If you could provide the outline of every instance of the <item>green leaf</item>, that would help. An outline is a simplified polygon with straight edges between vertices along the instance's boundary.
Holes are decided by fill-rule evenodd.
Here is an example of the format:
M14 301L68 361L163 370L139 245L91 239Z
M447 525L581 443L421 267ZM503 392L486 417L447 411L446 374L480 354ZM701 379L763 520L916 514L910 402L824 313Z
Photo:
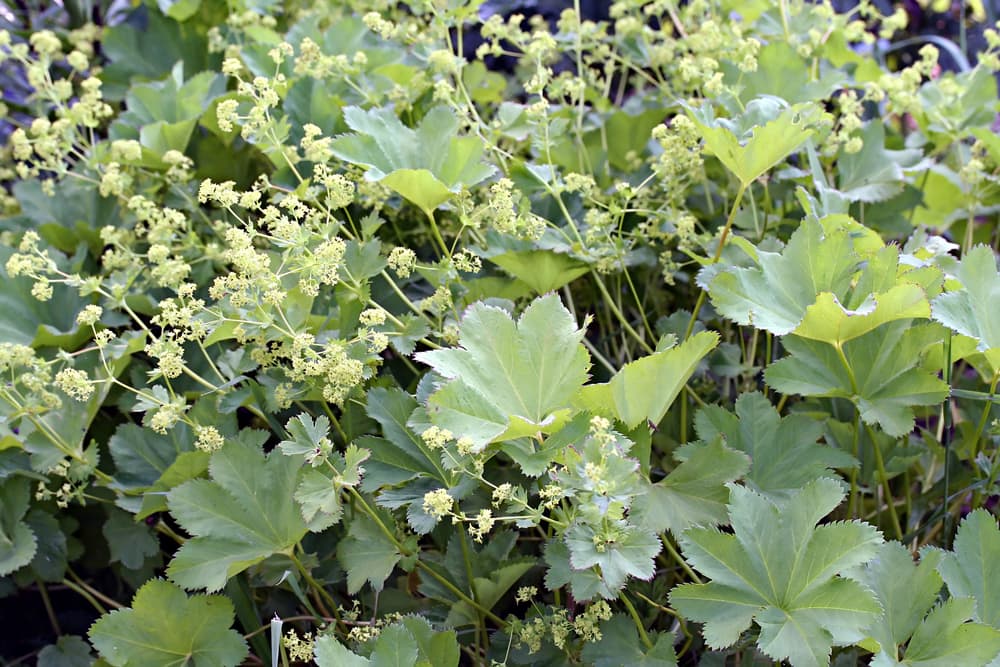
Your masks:
M729 511L733 534L725 534L715 529L698 527L687 530L680 540L687 562L714 581L700 584L682 584L671 591L670 602L688 619L704 623L704 636L710 647L721 648L734 644L754 620L761 628L756 645L774 660L788 659L794 667L828 665L831 646L851 644L864 637L864 631L882 612L872 593L856 582L839 576L842 572L864 564L877 555L882 538L874 527L860 522L833 523L816 527L817 522L843 501L844 492L840 482L824 478L810 482L784 499L775 500L732 484Z
M111 562L120 562L124 567L134 570L141 568L146 558L159 553L159 543L145 524L136 522L130 514L113 508L108 508L109 516L102 530L109 547Z
M610 619L601 623L600 628L602 638L598 641L586 643L582 652L583 663L594 667L619 667L626 665L637 667L673 667L677 665L676 656L673 646L673 635L668 632L656 636L653 648L645 651L639 639L637 630L631 619L622 615L615 615Z
M765 379L770 386L783 393L846 398L855 402L865 423L879 425L888 435L901 436L913 429L913 406L940 404L948 394L948 385L931 372L920 367L921 358L927 348L940 342L940 333L935 326L913 326L909 321L899 320L882 326L843 345L843 358L831 345L788 335L782 342L790 355L770 365L765 374Z
M491 610L500 600L503 595L526 573L534 567L535 563L534 559L511 559L493 570L486 576L473 578L473 587L476 601L482 606ZM463 599L452 606L445 623L446 627L455 627L466 624L475 625L478 621L478 611Z
M232 604L226 597L213 595L188 597L182 590L166 581L155 579L143 585L137 592L130 608L117 610L103 616L90 628L89 636L92 643L106 661L115 667L165 667L193 663L201 667L230 667L240 664L247 653L246 643L238 633L230 629L234 616Z
M598 572L594 568L582 569L576 569L571 565L569 549L562 540L549 540L545 546L545 561L548 566L545 576L545 585L551 592L568 584L575 600L580 601L590 600L599 595L607 599L615 597L618 592L609 590Z
M164 512L168 510L166 493L186 482L200 477L206 473L209 467L210 457L208 452L198 451L180 453L176 459L162 474L143 496L140 509L136 514L136 519L143 519L157 512Z
M460 652L454 631L436 632L423 617L407 616L383 629L376 640L370 644L370 656L366 658L350 651L336 640L331 633L318 638L314 645L314 654L317 667L458 667Z
M83 639L75 635L64 635L59 637L56 643L45 647L39 652L38 657L37 667L90 667L95 663L90 647Z
M561 288L589 271L588 265L566 254L544 249L533 249L529 250L514 250L491 256L487 258L502 268L513 277L522 281L538 294L544 294Z
M314 655L317 667L367 667L371 664L369 660L352 652L344 646L331 634L327 634L316 639L314 646Z
M68 548L66 534L56 517L40 508L36 507L30 510L25 518L25 522L36 538L37 549L30 564L32 578L39 578L47 582L60 582L65 578L68 558ZM20 574L26 574L23 570Z
M415 358L431 367L449 381L428 398L428 411L434 423L460 437L470 437L479 450L489 442L559 429L569 414L570 401L586 380L590 357L581 343L584 331L577 328L574 318L554 294L533 300L516 323L505 310L480 303L475 304L466 311L459 328L460 347L419 353Z
M403 471L407 479L419 476L431 477L446 486L450 485L450 476L441 468L440 459L406 423L417 408L417 401L409 394L397 388L386 388L378 387L369 391L367 398L367 414L381 425L384 440L368 437L359 440L359 444L371 450L373 461ZM377 486L370 471L362 485L363 490L374 490Z
M784 249L779 253L757 250L756 266L728 268L714 275L708 285L713 304L722 315L742 325L752 325L778 335L785 335L796 329L804 316L807 308L815 302L818 294L826 291L841 296L847 291L858 264L853 241L848 233L838 230L828 234L820 222L807 218L792 235Z
M725 522L727 517L726 506L729 494L726 484L740 478L749 468L750 460L744 453L725 447L721 438L716 438L705 444L693 444L684 448L685 459L664 479L649 486L647 492L634 500L630 515L633 521L655 532L670 530L676 534L692 525L712 525Z
M0 538L0 576L5 576L32 562L37 549L35 534L23 520L28 510L31 492L29 480L20 476L5 480L0 486Z
M300 460L276 454L266 457L256 445L232 439L211 458L209 469L212 481L202 479L188 481L169 492L168 501L170 512L182 527L193 536L178 551L166 571L174 581L189 589L205 588L210 591L220 590L229 578L275 553L288 551L306 534L307 528L294 497L295 484Z
M214 99L224 94L226 89L226 78L216 72L200 72L185 81L183 63L178 63L164 80L130 86L126 99L127 111L120 115L112 129L112 135L138 139L144 148L148 149L141 161L145 166L159 166L161 155L170 150L184 151L199 119Z
M394 544L381 530L373 520L364 515L359 515L352 518L349 524L347 537L342 540L337 549L337 558L347 572L347 591L352 595L358 592L367 580L377 592L381 590L385 582L402 556ZM386 517L382 515L381 520L385 521Z
M1000 560L996 556L1000 551L1000 529L995 518L987 510L980 508L970 513L959 526L954 542L954 553L945 554L939 566L939 571L945 582L952 597L971 597L976 601L974 619L1000 630Z
M795 331L796 336L821 341L833 345L838 345L863 335L886 323L898 320L930 317L930 307L925 293L918 285L902 284L893 287L883 293L871 296L855 309L846 309L832 293L826 292L818 295L815 302L806 309L804 317Z
M439 106L430 110L415 129L405 127L391 108L376 108L365 111L357 107L344 108L344 119L355 133L340 136L333 140L331 148L335 156L352 163L367 166L366 179L380 181L415 204L430 216L433 210L459 192L463 186L475 185L491 175L493 168L481 162L483 144L478 137L458 137L458 119L449 108Z
M136 26L129 22L124 22L108 27L102 37L102 51L110 63L102 70L101 77L105 84L102 91L106 100L122 100L133 78L149 80L159 79L168 74L177 62L183 62L186 74L190 76L211 66L211 61L219 58L209 53L204 32L189 24L183 25L157 11L147 11L145 20L141 26ZM157 49L146 48L151 44L157 44Z
M845 74L841 69L830 68L814 81L808 61L798 56L793 46L783 40L776 40L768 43L760 49L757 58L757 69L752 72L744 72L734 63L724 59L720 64L725 76L725 83L734 87L739 93L739 99L745 104L757 97L768 95L777 96L793 104L826 98L845 80ZM754 21L748 15L748 3L742 2L739 9L744 21ZM763 3L765 8L770 5Z
M718 343L718 334L706 331L696 334L679 345L647 356L625 365L608 383L587 386L582 389L578 400L580 404L596 414L604 414L611 408L616 418L631 429L647 421L658 424L695 370L700 362Z
M920 149L891 150L885 149L885 131L881 118L870 122L862 131L860 135L863 141L863 150L853 154L841 152L837 159L838 189L851 202L880 202L888 200L902 192L905 184L904 168L912 167L924 156Z
M728 447L748 454L752 462L746 478L760 491L775 492L798 488L822 476L829 476L832 468L850 467L856 464L853 458L838 449L816 443L823 435L823 423L806 415L791 414L783 419L761 392L748 392L741 395L735 403L735 414L719 406L707 406L696 413L695 424L699 438L709 441L720 435L724 437Z
M809 125L819 112L811 103L782 108L785 102L772 97L762 97L750 101L743 116L735 121L714 118L710 105L705 105L700 109L689 114L697 126L704 141L706 150L717 157L736 177L745 187L782 161L802 145L814 133Z
M880 661L881 655L872 662L873 667L880 667L899 664L923 667L949 667L956 665L971 667L982 667L992 662L1000 652L1000 631L985 625L967 622L973 616L975 601L969 598L960 597L949 599L933 610L915 630L905 651L904 659L899 663L889 657Z
M157 0L157 4L159 8L165 15L178 21L182 22L195 15L201 6L201 0Z
M912 556L908 549L898 542L890 542L883 545L877 557L859 572L858 580L875 593L884 611L883 616L868 629L869 636L879 644L879 656L895 657L898 653L897 649L907 641L937 600L943 581L935 569L939 559L937 552L928 551L919 564L914 563Z
M322 449L324 454L329 453L331 445L328 436L331 425L329 420L325 415L314 418L307 414L303 413L289 420L286 426L287 433L291 436L291 440L284 440L279 443L282 453L289 456L318 453Z
M995 373L1000 368L1000 314L996 305L1000 302L1000 274L993 251L989 246L978 245L971 249L961 261L956 272L963 288L939 295L933 302L933 318L957 332L975 339L979 351L984 352Z
M125 488L140 488L150 486L160 478L183 452L194 452L194 436L185 424L179 424L165 435L161 435L135 424L127 423L119 426L108 441L108 447L116 467L115 480Z
M458 667L461 653L455 632L451 630L443 631L435 630L425 618L417 616L406 616L400 622L417 642L421 662L417 663L419 667Z
M413 667L417 662L419 652L417 642L403 625L394 624L383 629L375 641L370 660L371 667Z
M952 665L984 666L1000 653L1000 631L977 623L968 623L974 614L975 601L968 597L954 597L932 610L942 585L942 578L935 569L944 554L936 549L925 549L920 564L915 564L910 553L903 545L894 542L883 545L880 556L860 571L859 580L876 594L884 610L884 615L868 631L880 648L872 662L873 667L894 667L898 665L919 665L925 667L946 667Z
M591 569L597 566L603 586L599 594L608 599L615 597L624 586L629 577L645 580L651 579L655 571L654 559L661 549L659 538L653 532L618 520L598 529L578 521L565 531L563 539L569 551L570 566L575 570Z
M63 285L53 284L53 297L43 303L30 294L34 281L26 277L9 278L5 265L15 250L0 245L0 280L4 286L0 293L0 310L5 314L0 320L0 341L37 347L42 345L57 346L67 350L74 350L92 335L75 324L76 314L91 301L80 298L78 291Z
M707 283L714 305L724 315L740 324L754 326L778 335L792 334L837 345L858 337L886 323L898 320L930 317L930 310L925 289L935 288L937 272L929 279L920 272L902 270L899 264L898 250L895 246L884 247L880 239L858 232L865 229L846 216L830 216L821 221L807 218L793 234L785 248L779 254L754 248L756 267L709 268L703 269L700 281Z
M324 471L309 469L303 469L300 481L296 488L294 497L300 504L303 519L310 524L310 531L318 532L338 522L343 514L343 508L340 501L340 489Z

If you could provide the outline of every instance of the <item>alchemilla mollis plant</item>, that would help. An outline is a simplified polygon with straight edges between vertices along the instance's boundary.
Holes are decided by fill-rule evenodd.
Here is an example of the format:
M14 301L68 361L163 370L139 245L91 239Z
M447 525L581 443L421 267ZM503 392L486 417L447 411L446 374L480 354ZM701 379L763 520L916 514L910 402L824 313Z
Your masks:
M50 26L0 32L0 75L25 94L4 93L5 144L0 151L0 593L5 610L40 602L43 642L31 646L4 620L12 664L137 666L342 665L994 665L1000 654L1000 532L994 510L1000 491L1000 271L1000 139L997 134L1000 35L987 27L982 51L967 54L946 39L904 38L909 14L864 1L840 14L827 2L613 1L604 19L587 19L577 1L550 19L506 13L478 0L305 2L167 0L130 6L113 25L95 25L73 10ZM68 626L68 608L86 621Z

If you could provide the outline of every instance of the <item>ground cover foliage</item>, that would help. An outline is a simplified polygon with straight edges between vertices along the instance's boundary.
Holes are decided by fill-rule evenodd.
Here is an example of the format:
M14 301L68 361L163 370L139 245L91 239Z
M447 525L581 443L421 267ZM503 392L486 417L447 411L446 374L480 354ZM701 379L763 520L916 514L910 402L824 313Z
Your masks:
M0 594L15 605L36 601L52 629L44 647L7 634L3 658L42 665L661 665L991 665L1000 654L997 383L1000 378L997 89L1000 37L990 28L968 67L950 42L934 39L958 68L942 68L931 42L893 43L909 19L863 3L843 14L822 3L617 1L599 23L568 7L554 22L506 15L475 2L166 0L120 9L122 21L98 29L74 3L71 28L0 33L4 75L24 81L23 96L5 105L0 232Z

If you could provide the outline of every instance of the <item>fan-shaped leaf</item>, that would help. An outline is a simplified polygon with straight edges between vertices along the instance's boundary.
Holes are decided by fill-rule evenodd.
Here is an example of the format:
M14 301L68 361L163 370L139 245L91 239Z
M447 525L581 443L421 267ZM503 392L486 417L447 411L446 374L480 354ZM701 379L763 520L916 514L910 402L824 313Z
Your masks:
M449 430L457 437L470 437L479 449L489 442L558 429L569 415L570 401L586 380L590 357L580 342L584 332L554 294L533 300L516 323L503 309L478 303L468 309L460 325L460 347L420 353L416 359L429 365L449 381L428 398L428 410L434 423Z
M301 460L276 453L266 458L258 447L234 439L212 456L209 469L212 480L199 479L186 482L171 491L168 498L170 512L193 537L180 548L167 570L172 579L188 589L204 588L210 591L220 590L229 578L275 553L289 550L302 538L307 528L294 497L297 476Z
M669 600L687 618L705 623L705 636L710 646L720 648L733 644L754 620L761 628L757 646L775 660L788 659L794 667L827 665L832 645L855 643L882 611L870 592L856 582L840 577L840 573L873 559L882 540L875 528L863 523L837 523L816 527L816 523L839 504L845 495L838 481L822 478L809 483L785 499L776 501L732 484L729 512L734 535L725 534L711 528L691 528L682 535L681 544L688 562L714 581L701 584L684 584L673 589Z
M363 109L355 107L344 108L344 119L355 133L339 136L330 144L335 156L353 163L368 166L367 179L381 181L430 215L434 209L460 191L461 187L477 184L493 173L493 168L481 162L483 143L476 137L457 137L458 120L449 108L439 106L430 110L415 129L405 127L391 108Z
M89 634L91 641L106 661L115 667L171 667L191 663L207 667L230 667L240 664L247 653L246 643L238 633L230 629L234 616L232 603L226 597L213 595L188 597L182 590L166 581L155 579L144 584L136 594L131 608L120 609L104 615L91 628Z

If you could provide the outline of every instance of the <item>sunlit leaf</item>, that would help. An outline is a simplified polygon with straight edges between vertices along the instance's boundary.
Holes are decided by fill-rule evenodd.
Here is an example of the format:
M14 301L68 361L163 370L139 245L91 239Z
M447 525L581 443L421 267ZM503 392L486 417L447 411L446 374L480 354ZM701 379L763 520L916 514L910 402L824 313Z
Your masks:
M430 110L415 129L406 127L391 108L362 109L355 107L344 108L344 120L355 133L337 137L330 146L336 156L347 161L369 167L365 177L373 181L381 181L430 215L433 210L459 192L463 186L475 185L491 175L494 169L482 162L483 144L478 137L458 137L458 120L450 109L440 106Z
M190 662L208 667L230 667L240 664L247 653L246 643L238 633L230 629L234 615L232 603L225 597L216 595L188 597L182 590L166 581L154 579L142 586L134 597L131 608L119 609L104 615L90 628L89 637L103 658L114 667L173 667Z
M505 310L478 302L468 309L460 324L459 347L419 353L416 357L449 381L428 398L428 410L434 423L449 430L457 437L470 437L479 449L492 441L558 429L569 414L570 402L587 378L590 357L581 343L583 331L554 294L534 300L516 322Z
M709 104L690 114L705 142L705 149L717 157L745 187L781 162L804 143L814 131L810 126L817 114L817 108L811 104L804 104L791 107L778 98L763 96L749 102L742 117L732 120L715 118Z

